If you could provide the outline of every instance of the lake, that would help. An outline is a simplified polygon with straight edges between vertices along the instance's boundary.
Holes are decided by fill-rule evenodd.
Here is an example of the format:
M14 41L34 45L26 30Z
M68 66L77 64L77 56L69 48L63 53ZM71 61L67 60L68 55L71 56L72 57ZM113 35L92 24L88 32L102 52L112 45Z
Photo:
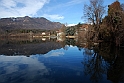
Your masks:
M22 39L18 40L12 39L1 39L0 42L0 83L124 83L124 52L123 48L117 48L113 47L113 45L105 43L93 44L85 42L78 42L74 39L67 39L63 41L58 41L55 39L46 39L44 40L40 39L30 40Z

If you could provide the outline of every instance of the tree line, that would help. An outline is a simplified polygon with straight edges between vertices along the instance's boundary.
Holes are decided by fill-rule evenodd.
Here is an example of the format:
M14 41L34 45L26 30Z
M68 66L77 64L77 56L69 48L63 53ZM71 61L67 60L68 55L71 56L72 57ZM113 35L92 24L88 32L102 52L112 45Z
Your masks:
M91 28L88 33L89 34L88 39L92 41L96 41L101 40L113 43L115 43L116 46L119 46L124 45L123 40L124 42L124 32L123 34L124 28L124 4L122 4L117 0L111 4L109 6L108 4L108 9L107 14L103 19L103 17L106 11L105 10L106 6L103 5L103 0L89 0L90 2L89 6L88 4L85 4L84 7L84 16L89 20L87 21L91 23L91 27L89 28Z

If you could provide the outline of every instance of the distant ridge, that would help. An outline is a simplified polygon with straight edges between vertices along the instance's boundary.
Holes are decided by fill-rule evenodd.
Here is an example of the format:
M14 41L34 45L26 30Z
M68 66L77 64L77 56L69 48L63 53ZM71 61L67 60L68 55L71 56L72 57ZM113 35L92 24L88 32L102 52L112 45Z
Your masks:
M24 16L26 17L22 17L10 18L1 18L0 21L0 29L3 30L7 30L22 29L39 29L48 30L57 29L61 28L63 24L62 24L58 22L52 22L43 17L35 18L30 17L28 16Z

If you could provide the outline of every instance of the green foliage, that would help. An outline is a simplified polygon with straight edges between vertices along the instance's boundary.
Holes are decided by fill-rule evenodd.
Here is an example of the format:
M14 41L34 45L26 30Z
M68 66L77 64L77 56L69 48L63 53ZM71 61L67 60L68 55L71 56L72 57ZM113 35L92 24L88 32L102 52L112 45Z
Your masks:
M76 42L73 38L71 39L72 38L68 38L65 40L65 44L68 45L73 45L74 46Z
M66 36L74 36L75 32L76 32L76 28L74 26L72 27L67 27L65 31L66 32Z
M77 25L78 28L82 26L83 25L79 22Z

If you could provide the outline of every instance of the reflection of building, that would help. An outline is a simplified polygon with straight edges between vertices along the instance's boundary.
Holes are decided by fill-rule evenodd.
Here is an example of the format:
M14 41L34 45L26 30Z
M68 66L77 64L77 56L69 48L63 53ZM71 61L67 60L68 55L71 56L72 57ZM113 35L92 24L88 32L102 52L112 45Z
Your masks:
M46 38L42 38L42 41L46 41Z
M57 40L55 41L59 42L63 42L65 40L61 37L57 37Z

